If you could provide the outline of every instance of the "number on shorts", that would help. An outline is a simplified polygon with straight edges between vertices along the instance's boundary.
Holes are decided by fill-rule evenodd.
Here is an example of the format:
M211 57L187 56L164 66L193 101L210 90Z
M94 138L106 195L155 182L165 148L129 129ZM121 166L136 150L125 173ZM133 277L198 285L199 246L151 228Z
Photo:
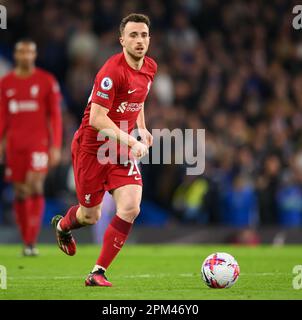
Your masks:
M128 174L128 176L136 175L137 174L141 175L140 171L137 164L136 160L132 161L134 160L127 160L124 164L124 166L127 166L130 162L130 168Z
M33 152L32 155L32 163L31 163L33 168L37 170L46 168L48 163L48 157L47 153L43 152Z

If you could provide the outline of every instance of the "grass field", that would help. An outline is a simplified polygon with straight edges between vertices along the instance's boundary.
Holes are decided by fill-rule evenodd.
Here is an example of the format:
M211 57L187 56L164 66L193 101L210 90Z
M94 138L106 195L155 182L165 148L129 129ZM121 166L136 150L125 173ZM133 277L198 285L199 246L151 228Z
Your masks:
M237 299L302 299L302 290L294 290L292 284L294 276L292 272L294 265L302 265L302 246L291 246L279 247L263 246L254 248L246 247L191 245L129 245L124 247L120 254L107 273L108 278L113 284L113 288L84 287L84 279L96 260L100 248L94 245L78 246L77 256L71 257L65 256L55 245L40 245L41 257L20 257L20 246L12 245L0 245L0 265L4 265L7 269L7 290L0 290L0 299L97 299L101 300L136 299L160 300L175 299ZM231 289L210 289L201 281L200 272L200 267L205 257L216 251L223 251L234 255L240 265L241 273L238 281Z

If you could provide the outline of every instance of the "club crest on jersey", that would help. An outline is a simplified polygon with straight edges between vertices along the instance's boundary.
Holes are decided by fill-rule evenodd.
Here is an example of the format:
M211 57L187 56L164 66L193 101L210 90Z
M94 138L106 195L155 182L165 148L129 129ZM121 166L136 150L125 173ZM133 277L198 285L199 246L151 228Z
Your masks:
M37 85L33 85L32 87L31 85L30 92L30 93L33 98L37 96L39 91L39 86Z
M8 89L6 92L6 96L9 98L15 95L16 94L16 90L14 89Z
M103 90L109 90L111 89L113 85L113 81L110 79L112 78L106 77L101 81L101 85L100 85Z

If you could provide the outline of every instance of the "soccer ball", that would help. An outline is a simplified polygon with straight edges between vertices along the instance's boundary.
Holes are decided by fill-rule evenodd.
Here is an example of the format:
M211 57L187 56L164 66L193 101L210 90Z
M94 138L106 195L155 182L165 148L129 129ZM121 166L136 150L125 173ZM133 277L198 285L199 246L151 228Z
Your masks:
M229 288L235 284L239 277L240 269L238 264L234 257L227 253L216 252L210 255L205 259L202 265L201 271L202 279L209 287L214 288Z

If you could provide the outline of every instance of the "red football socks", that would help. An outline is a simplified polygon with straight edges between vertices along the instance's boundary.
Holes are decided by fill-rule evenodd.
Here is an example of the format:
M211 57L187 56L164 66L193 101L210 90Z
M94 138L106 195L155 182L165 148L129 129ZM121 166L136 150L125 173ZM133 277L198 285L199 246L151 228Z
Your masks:
M28 213L29 201L28 199L20 200L15 199L14 202L14 210L15 214L16 222L19 228L21 235L23 243L24 243L28 245L29 243L27 237L27 219Z
M60 226L63 232L64 231L68 231L73 229L77 229L82 227L85 225L80 224L77 219L76 214L77 211L79 207L79 205L75 206L74 206L69 209L66 214L60 221Z
M121 249L125 242L131 230L132 224L126 221L115 215L106 230L103 240L103 244L101 252L96 264L106 269L107 269L113 260Z
M14 200L14 207L16 222L20 230L22 240L25 245L34 245L37 241L38 236L40 231L44 210L45 202L43 195L35 195L22 200Z
M27 244L35 244L37 241L38 236L40 232L42 219L43 217L45 205L45 201L44 196L40 195L34 195L27 199L28 203L29 201L28 210L28 218L27 233L26 231L27 237Z

